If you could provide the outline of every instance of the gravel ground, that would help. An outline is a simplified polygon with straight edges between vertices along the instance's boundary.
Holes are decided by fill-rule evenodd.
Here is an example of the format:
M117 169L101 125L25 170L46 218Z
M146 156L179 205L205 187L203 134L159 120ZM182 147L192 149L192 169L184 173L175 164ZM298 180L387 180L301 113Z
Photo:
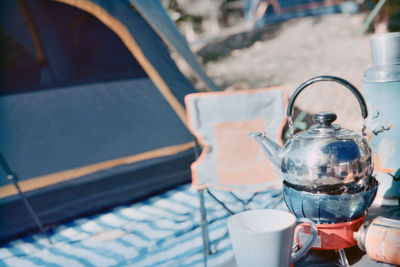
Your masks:
M370 53L370 34L359 35L362 24L366 17L365 13L351 16L340 14L319 17L307 17L265 27L259 30L222 38L211 43L196 53L204 59L206 71L220 87L226 90L237 90L281 85L290 96L299 84L308 79L318 75L333 75L341 77L351 82L362 92L362 76L365 69L371 64ZM337 84L324 82L315 84L306 89L296 100L297 107L310 113L326 110L334 111L338 116L337 122L344 127L359 131L362 125L361 111L355 97L345 88ZM217 59L210 61L209 57Z

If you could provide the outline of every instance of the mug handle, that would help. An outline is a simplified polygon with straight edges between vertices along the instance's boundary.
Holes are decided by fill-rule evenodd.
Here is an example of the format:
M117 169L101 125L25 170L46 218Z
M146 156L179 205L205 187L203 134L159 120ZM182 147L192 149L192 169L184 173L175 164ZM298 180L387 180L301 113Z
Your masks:
M299 225L297 224L306 223L310 225L311 230L311 234L310 238L306 241L302 248L296 252L292 252L291 257L291 262L295 262L296 261L305 255L312 246L317 236L318 232L317 228L315 224L312 220L305 218L297 218L296 221L296 226Z

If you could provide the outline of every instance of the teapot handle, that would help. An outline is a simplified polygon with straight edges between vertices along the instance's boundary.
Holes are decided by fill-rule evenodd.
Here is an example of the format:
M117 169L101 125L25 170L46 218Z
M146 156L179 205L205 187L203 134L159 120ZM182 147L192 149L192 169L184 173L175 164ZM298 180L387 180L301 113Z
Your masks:
M366 103L363 97L360 92L356 89L356 87L349 82L341 78L334 76L317 76L306 81L299 86L292 95L289 102L287 109L287 116L290 117L293 115L294 103L295 99L296 99L300 92L308 86L316 82L325 81L331 81L336 82L346 87L347 88L354 94L358 101L360 105L363 119L367 118L368 117L368 113Z

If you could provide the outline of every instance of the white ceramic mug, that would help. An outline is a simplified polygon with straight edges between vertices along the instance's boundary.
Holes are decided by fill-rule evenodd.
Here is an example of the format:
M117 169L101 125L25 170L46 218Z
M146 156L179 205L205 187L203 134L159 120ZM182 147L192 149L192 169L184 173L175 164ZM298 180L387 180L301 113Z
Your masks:
M250 210L233 215L228 218L227 222L230 238L238 267L262 267L266 266L271 267L286 267L303 256L311 247L317 235L317 229L315 225L311 220L304 218L297 218L291 213L284 211L269 209L261 209L257 210ZM294 232L295 227L301 223L308 223L311 227L311 233L310 237L301 249L296 252L292 252Z

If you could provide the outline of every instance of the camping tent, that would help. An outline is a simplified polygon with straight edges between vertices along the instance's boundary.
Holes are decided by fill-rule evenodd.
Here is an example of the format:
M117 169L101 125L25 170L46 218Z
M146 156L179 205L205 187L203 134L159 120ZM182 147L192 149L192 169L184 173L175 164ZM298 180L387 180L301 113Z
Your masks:
M267 0L269 1L261 0L245 0L244 11L246 19L252 21L255 27L259 27L268 24L283 21L297 17L314 16L319 16L329 14L337 13L341 12L340 1L336 0Z
M2 61L0 73L0 152L5 161L0 171L0 240L8 239L16 235L36 228L35 222L24 205L4 165L8 165L19 180L18 184L44 224L51 224L111 207L120 204L137 200L186 182L190 179L190 163L194 160L193 138L186 127L183 99L185 95L196 91L180 72L171 58L165 42L177 50L209 88L217 88L206 75L158 1L90 0L2 0L0 4L0 30Z

